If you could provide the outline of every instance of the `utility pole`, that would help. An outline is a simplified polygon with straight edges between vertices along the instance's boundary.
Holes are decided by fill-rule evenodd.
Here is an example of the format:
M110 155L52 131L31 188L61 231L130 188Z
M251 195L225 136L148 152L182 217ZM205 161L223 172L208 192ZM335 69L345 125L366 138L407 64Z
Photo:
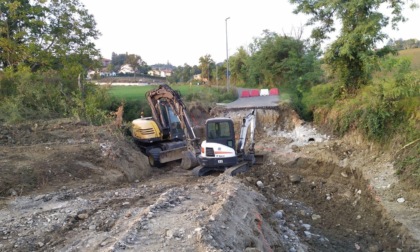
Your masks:
M230 83L229 79L230 77L229 70L229 61L228 44L228 37L227 22L229 18L230 20L230 17L229 17L225 19L226 27L226 52L227 68L226 76L227 82L227 90L230 90Z
M218 89L218 67L216 63L216 85Z

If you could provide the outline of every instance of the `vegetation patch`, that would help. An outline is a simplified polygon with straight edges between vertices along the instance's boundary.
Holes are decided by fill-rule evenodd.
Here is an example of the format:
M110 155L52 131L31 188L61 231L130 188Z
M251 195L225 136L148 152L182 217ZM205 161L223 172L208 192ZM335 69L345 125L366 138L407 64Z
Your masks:
M406 182L413 187L419 189L420 187L420 138L403 147L398 154L395 161L395 166L397 170L397 174L399 178Z

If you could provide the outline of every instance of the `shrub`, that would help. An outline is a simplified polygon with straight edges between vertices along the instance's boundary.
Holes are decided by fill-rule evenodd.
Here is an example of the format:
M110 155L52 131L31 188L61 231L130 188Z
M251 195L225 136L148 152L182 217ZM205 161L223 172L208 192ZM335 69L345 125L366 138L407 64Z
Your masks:
M43 72L32 73L29 68L19 66L18 70L9 68L5 69L4 73L0 78L0 97L3 101L0 105L0 120L13 123L25 120L36 119L45 119L70 116L74 116L81 120L85 120L97 124L105 123L107 116L106 108L109 101L108 91L89 83L85 84L83 90L74 90L78 85L73 83L69 84L69 81L61 78L59 72L51 70Z

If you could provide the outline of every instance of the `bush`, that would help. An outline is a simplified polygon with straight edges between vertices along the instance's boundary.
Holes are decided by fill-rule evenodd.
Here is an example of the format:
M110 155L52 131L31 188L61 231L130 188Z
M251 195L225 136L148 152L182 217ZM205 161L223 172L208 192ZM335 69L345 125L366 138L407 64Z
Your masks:
M19 68L18 71L12 71L12 69L6 69L0 81L2 93L1 91L3 101L0 105L1 112L0 117L1 121L14 122L22 121L26 119L45 118L51 118L67 114L69 107L66 101L65 91L64 87L60 84L60 79L56 77L56 72L52 71L37 74L31 73L28 68Z
M85 120L93 124L98 125L108 122L109 118L109 112L106 110L109 106L111 100L107 89L96 86L91 83L87 83L82 86L82 90L76 91L72 93L72 115L79 120Z
M365 135L367 139L373 140L379 142L386 142L398 133L404 136L405 141L416 139L420 133L414 133L419 131L418 126L420 119L420 74L415 71L410 71L409 62L405 59L398 59L393 58L383 61L383 71L375 75L375 78L371 84L363 87L359 90L357 94L339 99L339 85L330 83L316 86L311 89L309 93L304 93L302 100L302 106L303 114L307 111L313 111L316 123L326 124L327 128L332 129L337 135L343 135L351 130L356 130Z
M315 86L308 91L301 91L290 87L288 92L289 96L288 98L292 102L292 106L303 119L309 121L314 121L314 111L317 109L330 109L333 105L335 101L331 94L333 91L333 84L329 83ZM282 97L282 100L286 99Z
M401 149L396 158L395 163L396 173L400 179L408 182L414 188L420 189L420 143L419 138L408 145L404 146L405 148Z
M107 119L107 112L106 108L109 101L108 91L89 83L84 85L84 91L74 89L77 85L61 78L60 73L52 70L43 72L32 73L29 68L19 67L18 70L9 68L5 69L4 73L0 78L0 97L2 101L0 105L0 120L11 123L34 119L46 119L71 116L74 116L81 120L85 120L97 124L104 123Z

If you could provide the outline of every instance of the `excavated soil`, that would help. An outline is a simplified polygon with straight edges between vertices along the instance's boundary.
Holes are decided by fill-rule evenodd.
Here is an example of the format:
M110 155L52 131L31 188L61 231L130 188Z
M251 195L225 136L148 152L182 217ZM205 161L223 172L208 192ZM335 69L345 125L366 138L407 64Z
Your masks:
M218 174L198 178L180 167L180 162L173 162L160 169L150 169L146 159L131 141L112 125L97 127L66 119L40 122L32 122L21 125L1 125L0 134L0 251L237 251L420 251L418 192L403 191L393 172L392 156L354 138L337 139L321 134L300 120L294 112L286 107L273 109L257 110L256 151L265 154L265 162L236 177ZM237 121L249 111L211 110L219 116L230 116ZM195 120L206 111L196 107Z

